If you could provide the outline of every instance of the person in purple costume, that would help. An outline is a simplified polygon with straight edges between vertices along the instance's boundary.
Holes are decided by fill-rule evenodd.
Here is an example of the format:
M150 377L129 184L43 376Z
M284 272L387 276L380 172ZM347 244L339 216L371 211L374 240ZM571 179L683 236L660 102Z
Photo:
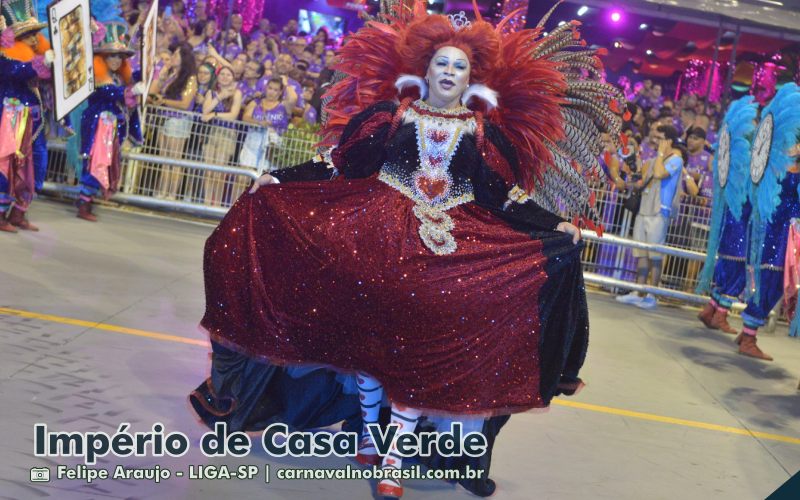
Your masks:
M299 96L295 106L303 109L305 103L302 97L302 88L299 82L294 79L289 77L289 73L291 72L294 66L291 56L288 54L282 54L277 57L274 65L273 76L280 77L283 81L285 87L291 86L296 94Z
M713 195L713 181L712 166L711 166L713 155L705 149L706 138L706 134L705 130L699 127L692 127L687 130L687 147L689 154L686 168L688 173L695 181L700 190L698 195L705 198L710 202Z
M245 65L243 79L239 82L238 86L243 98L242 103L244 107L252 101L263 97L267 82L264 78L264 65L256 60L250 60Z
M272 170L266 158L267 149L272 145L279 144L281 135L287 130L291 116L289 109L293 109L298 96L294 92L292 88L285 89L282 79L276 77L268 80L265 97L250 102L245 109L243 118L244 122L254 125L248 132L241 151L239 163L244 166L258 169L263 172ZM282 100L281 100L281 96L288 96Z
M318 119L317 111L311 103L312 98L316 88L314 81L315 80L307 79L303 81L303 91L302 96L305 103L303 109L302 119L310 125L316 124Z

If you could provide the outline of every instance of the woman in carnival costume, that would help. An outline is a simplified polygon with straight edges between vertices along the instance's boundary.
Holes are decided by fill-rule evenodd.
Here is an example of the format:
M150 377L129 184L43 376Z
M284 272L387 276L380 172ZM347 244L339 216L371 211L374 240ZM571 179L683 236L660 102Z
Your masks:
M730 334L737 334L736 330L728 324L727 317L732 305L742 294L745 288L745 266L747 242L747 228L750 220L751 206L748 196L750 191L750 156L757 112L757 104L752 96L746 96L732 102L726 113L715 149L716 153L713 160L714 187L712 212L706 258L696 293L711 293L710 300L698 317L705 326L711 329L717 329Z
M129 46L127 26L121 23L111 22L101 27L102 40L94 48L94 64L95 90L88 99L88 105L81 118L81 153L85 161L80 180L80 190L78 202L78 218L93 222L98 219L92 212L93 198L101 194L106 199L117 190L120 178L120 148L127 139L136 144L141 144L142 138L138 114L136 96L143 93L143 84L135 82L128 59L134 52Z
M200 325L212 336L212 376L190 396L193 407L207 425L225 421L234 430L257 430L276 420L298 430L345 422L344 429L362 432L357 460L389 470L401 469L403 460L394 447L381 458L365 428L378 420L382 401L389 401L396 436L413 432L422 414L435 422L459 421L486 434L490 446L510 413L546 408L556 393L575 394L583 384L578 375L588 346L588 315L581 266L578 228L553 213L561 207L570 217L597 220L585 175L599 175L600 130L619 135L618 92L600 80L602 67L594 50L584 48L574 21L541 36L543 20L537 28L505 34L506 20L495 28L479 17L471 23L463 16L428 15L422 1L394 11L387 22L372 22L348 39L337 67L348 75L330 90L325 140L339 145L329 155L263 177L237 202L207 242L205 253L206 313ZM471 463L488 472L491 450L478 459L435 456L422 459L428 466L456 469ZM398 499L404 492L397 479L382 479L377 494ZM481 496L494 491L492 480L460 483Z
M744 328L736 339L741 354L768 361L774 359L759 348L756 342L758 328L765 324L770 312L777 304L784 292L784 267L791 220L800 216L800 169L790 152L795 152L800 141L800 88L792 83L783 86L762 112L762 117L753 141L751 161L751 181L750 200L753 207L748 234L747 277L749 281L746 291L747 304L742 316Z
M27 220L26 214L35 193L41 190L46 173L47 163L46 137L42 115L43 102L38 88L39 82L50 78L53 55L49 43L40 32L48 25L37 20L30 0L3 0L0 4L0 75L0 107L2 114L0 121L0 231L15 232L19 229L35 231L39 229Z

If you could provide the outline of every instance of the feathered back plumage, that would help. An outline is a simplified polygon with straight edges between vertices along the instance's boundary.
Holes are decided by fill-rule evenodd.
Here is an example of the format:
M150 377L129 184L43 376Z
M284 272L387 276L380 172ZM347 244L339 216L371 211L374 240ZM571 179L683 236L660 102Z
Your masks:
M776 94L773 99L762 111L762 120L771 113L773 117L773 133L768 162L760 181L750 188L750 199L753 209L748 229L748 250L747 263L749 272L746 297L759 301L761 278L761 263L767 236L766 229L780 203L780 196L782 189L782 182L786 175L788 169L793 163L793 158L788 155L789 149L797 143L800 132L800 89L794 82L783 86Z
M750 183L750 150L753 133L755 129L754 121L757 114L757 104L752 96L745 96L731 103L724 117L721 129L725 128L730 138L730 162L726 185L721 188L718 165L719 140L713 147L716 152L713 162L714 187L712 211L706 257L696 290L698 294L710 293L712 287L714 271L726 212L729 211L737 220L741 220L743 206L747 199Z
M432 56L439 47L450 45L461 48L471 59L471 83L484 84L497 93L497 108L488 109L472 98L469 104L477 110L486 111L486 118L506 134L515 148L520 165L515 177L507 180L518 183L544 208L570 216L580 216L589 220L598 220L586 178L602 171L596 158L601 150L600 133L606 131L616 138L622 126L619 105L624 96L602 79L601 50L589 49L579 35L577 20L560 26L544 37L542 26L506 34L509 21L522 14L521 10L513 13L495 27L483 20L474 2L476 18L468 28L454 29L446 16L427 14L425 0L416 0L410 5L395 5L392 12L381 17L387 22L369 21L365 27L349 37L340 52L340 61L336 68L347 75L326 93L328 121L323 130L323 145L335 145L349 118L377 102L418 95L418 86L406 86L400 96L394 85L401 73L422 77Z
M44 0L40 0L35 4L36 10L36 18L42 22L47 22L49 18L48 12L49 2ZM49 40L49 29L42 30L43 36Z
M753 96L745 96L731 103L724 119L730 135L730 166L726 185L723 191L726 205L737 220L741 219L743 206L747 200L750 184L750 152L755 126L758 105ZM715 188L720 185L717 175L715 156L714 163ZM715 150L719 147L715 145Z
M122 16L120 4L119 0L91 0L90 5L92 18L101 23L116 22L126 22Z
M769 154L769 160L762 178L752 191L753 196L751 200L761 219L766 222L770 222L775 209L780 201L781 183L786 174L787 168L793 163L793 159L787 155L788 150L797 143L798 133L800 129L800 89L795 83L790 83L783 86L776 94L773 99L763 110L762 117L772 114L774 120L772 141Z

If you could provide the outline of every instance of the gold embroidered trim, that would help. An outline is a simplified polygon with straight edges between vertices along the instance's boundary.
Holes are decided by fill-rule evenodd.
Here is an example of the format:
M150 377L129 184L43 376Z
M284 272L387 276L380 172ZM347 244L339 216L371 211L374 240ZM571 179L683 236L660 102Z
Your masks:
M420 221L419 233L423 242L427 248L437 255L447 255L455 252L457 248L457 244L454 238L450 232L454 227L454 223L451 217L441 209L435 208L425 204L418 204L413 207L413 212Z
M448 210L462 204L470 202L474 200L474 194L470 191L457 196L445 199L441 202L431 206L426 200L405 184L398 178L383 170L379 174L378 179L400 192L417 203L417 204L426 205L439 210L444 211Z
M515 186L509 191L508 196L509 200L513 201L520 204L524 204L526 202L530 199L527 193L522 188L517 185L513 185Z

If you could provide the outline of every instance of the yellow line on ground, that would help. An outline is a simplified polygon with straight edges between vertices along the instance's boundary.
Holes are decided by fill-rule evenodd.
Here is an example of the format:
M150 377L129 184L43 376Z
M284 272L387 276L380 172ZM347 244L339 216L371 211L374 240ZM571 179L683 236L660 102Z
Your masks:
M749 430L741 428L707 423L609 407L560 399L554 399L551 404L555 405L644 420L688 427L718 432L755 437L763 439L783 442L800 445L800 438ZM0 315L5 315L29 318L58 323L85 327L100 330L166 341L175 342L205 347L211 345L206 341L185 338L178 336L106 324L26 311L0 307Z
M626 410L603 406L560 399L554 399L551 404L562 406L597 412L657 422L683 426L719 432L748 436L800 445L800 438L797 438L775 434L753 431L742 428L713 424L634 411Z
M84 327L117 333L131 335L159 340L182 343L204 347L209 347L210 345L208 341L193 339L172 335L113 325L58 316L0 307L0 314L21 317L29 318L58 323Z

